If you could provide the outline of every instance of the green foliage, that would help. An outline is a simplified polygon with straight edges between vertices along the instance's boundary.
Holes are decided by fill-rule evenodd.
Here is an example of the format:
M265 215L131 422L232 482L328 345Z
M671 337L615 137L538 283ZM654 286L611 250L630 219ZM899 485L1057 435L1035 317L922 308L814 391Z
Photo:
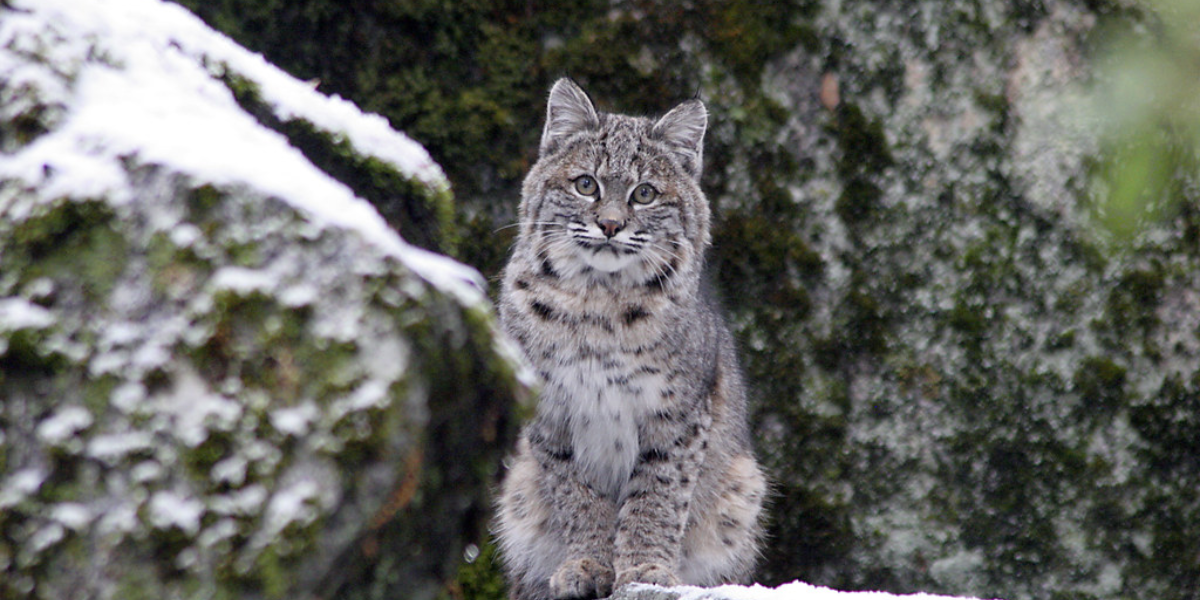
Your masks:
M1111 22L1102 71L1104 84L1097 87L1093 100L1104 124L1105 144L1104 160L1098 174L1101 184L1093 203L1101 224L1119 241L1126 242L1142 231L1148 222L1169 217L1186 202L1183 182L1192 179L1182 175L1196 173L1200 164L1200 85L1192 75L1200 61L1200 41L1194 33L1200 25L1200 6L1190 0L1155 0L1139 5L1141 27L1128 27L1129 20Z
M488 540L482 547L475 547L476 555L464 561L459 567L454 589L449 594L443 594L443 600L504 600L507 596L507 587L500 570L500 558L495 544Z

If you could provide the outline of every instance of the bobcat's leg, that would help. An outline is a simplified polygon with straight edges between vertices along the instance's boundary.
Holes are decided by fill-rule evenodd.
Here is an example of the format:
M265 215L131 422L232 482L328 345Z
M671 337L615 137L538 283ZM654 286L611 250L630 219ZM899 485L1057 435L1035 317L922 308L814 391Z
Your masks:
M612 565L612 550L615 525L615 505L578 480L570 466L547 461L570 461L569 457L557 456L539 451L523 439L503 485L497 530L514 600L539 600L604 597L611 593L614 576Z

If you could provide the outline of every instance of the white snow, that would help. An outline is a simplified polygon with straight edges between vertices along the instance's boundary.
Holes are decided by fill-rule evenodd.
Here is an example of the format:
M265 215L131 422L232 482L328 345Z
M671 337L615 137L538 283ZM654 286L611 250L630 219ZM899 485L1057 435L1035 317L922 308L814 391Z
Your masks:
M171 491L159 491L152 496L148 504L148 515L150 523L155 528L164 530L176 527L189 534L194 534L198 532L200 527L200 521L205 509L204 505L198 500L179 495Z
M71 405L60 408L55 414L39 423L36 432L39 440L50 446L57 446L68 440L79 431L87 428L93 423L93 417L88 410L80 406Z
M138 522L136 503L130 502L120 504L107 510L99 519L94 532L103 537L125 534L136 530Z
M729 585L712 588L703 588L688 586L681 586L669 589L679 594L678 600L956 600L953 597L924 594L898 595L882 592L846 592L796 581L772 588L759 585L745 586ZM632 590L645 588L662 590L662 588L641 584L634 584Z
M92 512L85 504L66 502L55 505L51 511L51 518L69 529L76 531L82 530L89 525L95 516Z
M20 298L2 298L0 302L0 331L17 331L25 329L43 329L55 324L55 318L49 310Z
M215 513L232 516L246 516L255 515L266 501L268 496L268 491L262 485L252 484L223 496L218 496L213 499L211 508Z
M161 464L154 460L144 460L133 467L130 471L130 479L134 482L141 484L157 481L162 478L166 470Z
M248 463L244 457L235 454L214 464L211 470L211 476L213 481L219 483L227 483L235 487L240 486L244 483L247 471Z
M267 506L264 516L263 530L271 537L275 537L293 523L304 525L309 523L317 517L316 505L320 496L320 491L316 481L305 479L296 482L276 492L271 498Z
M56 522L52 522L47 525L39 529L28 541L28 545L33 554L37 554L54 545L61 541L65 536L65 530L63 526Z
M320 411L312 401L307 401L297 406L280 408L272 411L269 416L271 424L276 430L284 434L299 437L306 435L309 431L312 423L318 418Z
M173 428L172 433L186 445L193 448L198 446L208 439L209 430L230 431L243 413L243 406L237 402L213 392L206 381L194 370L185 366L178 370L172 391L161 398L160 412L173 416Z
M335 422L353 413L386 407L390 401L388 393L388 381L367 380L348 395L333 402L328 411L331 419Z
M0 163L0 178L23 180L45 197L102 198L117 204L130 200L122 159L134 156L140 164L160 164L218 186L242 185L288 202L318 223L356 230L375 245L400 259L422 278L471 305L484 300L482 279L476 271L452 260L408 245L391 229L370 204L313 165L281 135L263 127L239 107L228 88L217 78L228 72L256 83L263 100L283 119L302 118L367 155L378 157L434 190L449 189L444 174L419 144L391 129L383 117L365 114L345 99L324 96L211 29L184 8L161 0L14 0L17 11L9 11L0 26L0 48L28 48L55 54L55 64L69 64L67 86L55 78L25 73L16 52L0 52L0 76L10 78L20 72L45 94L55 94L67 109L64 122Z
M277 284L277 278L272 274L262 270L257 270L234 266L226 266L219 269L213 276L209 283L212 288L228 290L244 295L255 292L270 293Z
M33 468L25 468L11 474L0 487L0 510L5 510L23 501L36 492L47 477L47 473L39 469Z
M133 452L148 450L153 447L153 438L151 434L143 431L133 431L122 433L100 435L93 438L87 446L87 455L100 460L114 462Z

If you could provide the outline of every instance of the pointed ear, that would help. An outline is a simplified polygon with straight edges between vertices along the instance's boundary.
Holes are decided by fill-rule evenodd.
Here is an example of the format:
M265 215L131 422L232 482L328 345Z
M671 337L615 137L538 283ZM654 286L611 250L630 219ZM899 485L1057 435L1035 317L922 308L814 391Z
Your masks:
M561 78L553 85L549 97L546 121L541 140L539 151L540 156L545 156L558 148L558 144L573 134L583 130L597 128L599 124L598 114L591 100L580 87L568 78Z
M707 125L707 109L700 100L691 100L681 104L670 111L656 122L652 129L652 133L672 146L684 167L694 178L699 179L702 169L703 140Z

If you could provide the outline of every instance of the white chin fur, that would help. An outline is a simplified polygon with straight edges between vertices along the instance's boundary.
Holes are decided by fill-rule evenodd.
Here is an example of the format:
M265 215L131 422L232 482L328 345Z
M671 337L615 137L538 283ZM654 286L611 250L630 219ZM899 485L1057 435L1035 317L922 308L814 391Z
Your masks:
M633 264L637 261L637 255L619 254L607 250L603 250L595 253L588 253L584 255L584 259L587 264L596 270L608 273L617 272Z

